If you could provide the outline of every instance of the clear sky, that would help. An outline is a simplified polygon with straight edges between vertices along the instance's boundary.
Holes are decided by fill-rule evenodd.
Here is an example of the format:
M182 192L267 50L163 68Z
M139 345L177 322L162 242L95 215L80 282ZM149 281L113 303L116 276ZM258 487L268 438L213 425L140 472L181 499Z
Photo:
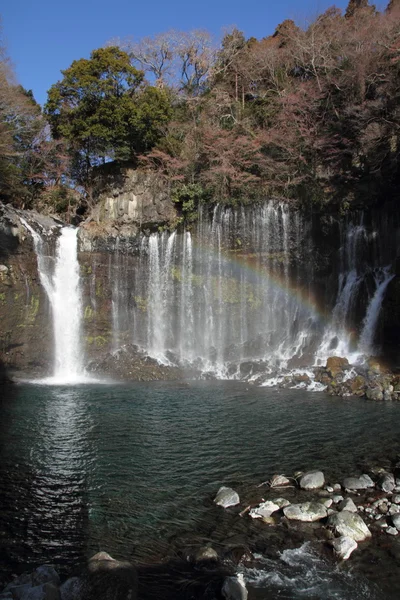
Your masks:
M101 46L114 37L133 36L138 39L145 36L173 29L189 30L194 29L206 29L218 37L223 28L235 25L248 37L260 38L273 33L277 24L289 17L300 23L312 18L333 4L328 0L200 0L196 2L189 0L14 0L3 0L0 6L5 41L20 83L27 89L32 89L37 100L41 103L45 102L48 88L61 78L60 70L68 68L73 60L89 56L92 50ZM336 0L337 8L345 9L348 0ZM383 9L388 2L378 1L378 8Z

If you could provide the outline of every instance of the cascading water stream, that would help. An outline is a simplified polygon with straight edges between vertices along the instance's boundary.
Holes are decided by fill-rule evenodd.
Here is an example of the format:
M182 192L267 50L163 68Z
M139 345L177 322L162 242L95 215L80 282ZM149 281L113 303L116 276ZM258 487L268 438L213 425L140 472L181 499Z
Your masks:
M55 263L45 252L45 245L43 239L22 217L21 222L31 232L37 257L39 277L48 297L52 309L54 340L54 362L53 375L40 381L44 383L58 385L83 383L92 381L84 373L84 355L81 343L82 335L82 306L80 285L79 266L77 255L77 229L70 227L63 227L57 242L56 256Z
M77 257L77 229L67 227L62 229L58 244L53 283L53 288L50 300L52 305L55 343L55 365L53 377L54 382L71 384L81 382L85 379L83 354L81 345L82 329L81 325L82 307L79 274L79 265Z

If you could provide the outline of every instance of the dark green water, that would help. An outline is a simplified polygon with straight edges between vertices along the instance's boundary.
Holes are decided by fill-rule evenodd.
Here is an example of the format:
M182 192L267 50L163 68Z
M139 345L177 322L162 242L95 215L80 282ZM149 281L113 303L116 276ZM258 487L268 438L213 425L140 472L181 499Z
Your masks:
M260 483L276 472L292 474L294 470L321 467L332 479L355 472L365 460L383 457L398 450L400 437L400 403L375 403L352 399L332 399L320 393L252 387L234 382L192 382L179 384L166 383L63 387L20 385L6 389L1 400L0 445L1 509L0 524L2 568L13 568L22 563L28 567L50 561L64 568L79 564L87 555L102 548L119 558L139 559L145 546L162 547L178 531L193 531L220 484Z

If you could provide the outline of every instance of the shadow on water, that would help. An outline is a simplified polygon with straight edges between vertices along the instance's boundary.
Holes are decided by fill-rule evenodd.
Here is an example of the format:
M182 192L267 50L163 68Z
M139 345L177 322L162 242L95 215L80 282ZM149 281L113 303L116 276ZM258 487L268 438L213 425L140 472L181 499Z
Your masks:
M85 561L89 506L87 490L87 477L88 467L81 458L85 456L85 442L83 432L76 426L75 417L79 401L73 389L53 389L42 394L39 388L31 387L28 396L24 384L4 383L1 388L0 411L0 482L0 574L6 578L11 573L21 573L38 566L46 555L46 562L57 564L61 574L74 564L79 568Z

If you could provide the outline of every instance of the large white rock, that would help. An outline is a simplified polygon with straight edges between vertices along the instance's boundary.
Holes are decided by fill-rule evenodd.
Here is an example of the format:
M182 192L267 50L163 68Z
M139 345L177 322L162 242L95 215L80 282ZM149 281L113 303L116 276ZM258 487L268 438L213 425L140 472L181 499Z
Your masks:
M306 522L314 522L327 517L327 509L319 502L307 502L299 504L292 504L288 506L283 509L284 515L290 520L296 520Z
M322 471L311 471L304 474L300 479L299 484L301 489L310 490L317 489L323 487L325 480L324 475Z
M270 517L272 514L280 509L280 506L271 501L265 501L258 506L250 510L249 514L253 518L261 518Z
M228 487L222 486L218 491L214 501L218 505L224 507L222 508L227 508L231 506L234 506L240 503L240 499L238 493L232 489Z
M238 574L237 576L227 577L224 582L222 589L222 593L223 597L227 600L247 600L248 596L248 592L245 584L243 574Z
M340 536L332 541L332 545L335 553L340 559L344 560L348 560L351 554L358 546L356 541L350 537L346 536Z
M344 479L342 484L343 488L352 490L365 489L372 487L375 485L371 478L366 474L364 474L359 477L349 477Z
M353 513L345 510L341 512L330 516L327 524L332 527L338 535L350 537L355 541L359 542L371 537L371 533L364 521L357 513Z

